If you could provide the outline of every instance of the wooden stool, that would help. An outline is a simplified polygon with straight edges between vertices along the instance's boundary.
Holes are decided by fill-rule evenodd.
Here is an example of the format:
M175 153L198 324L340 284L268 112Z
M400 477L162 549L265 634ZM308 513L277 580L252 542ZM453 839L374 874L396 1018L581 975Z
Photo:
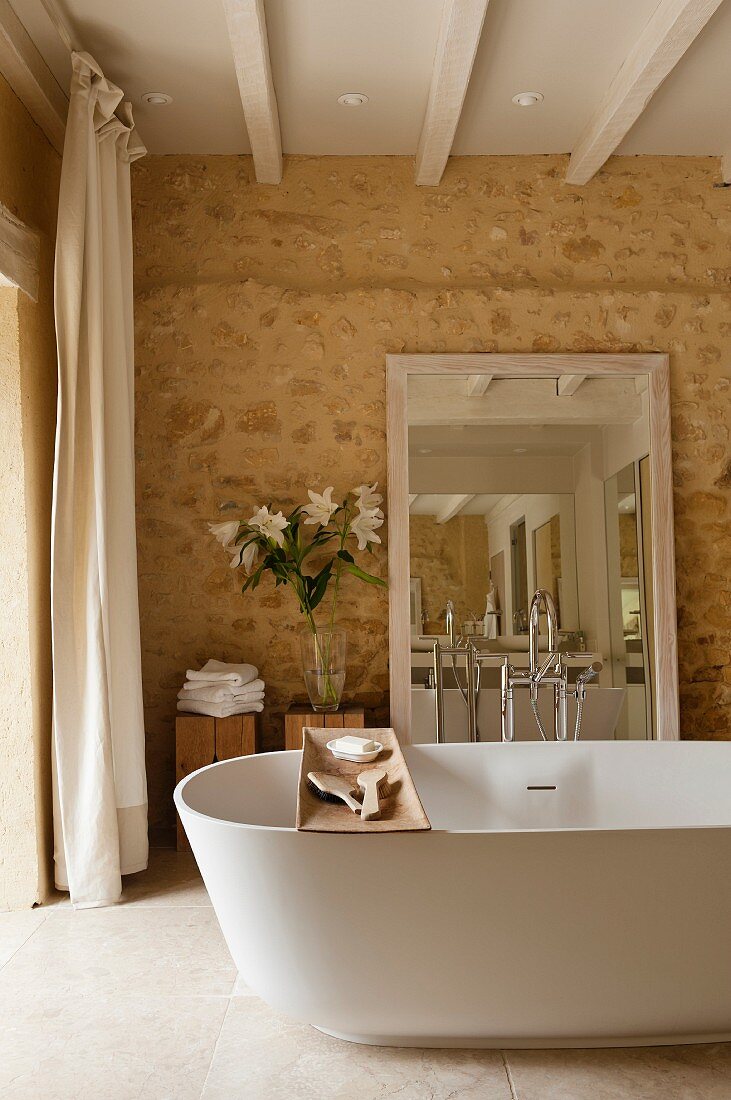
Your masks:
M211 716L185 715L176 717L176 782L199 768L214 762L255 753L259 751L258 715L253 713L230 716L226 718L215 718ZM177 851L191 850L179 817L177 823Z
M344 706L333 712L323 713L318 713L305 706L293 706L289 708L284 717L285 743L285 749L290 750L302 749L303 737L302 731L305 726L320 728L363 728L365 724L365 709L361 706Z

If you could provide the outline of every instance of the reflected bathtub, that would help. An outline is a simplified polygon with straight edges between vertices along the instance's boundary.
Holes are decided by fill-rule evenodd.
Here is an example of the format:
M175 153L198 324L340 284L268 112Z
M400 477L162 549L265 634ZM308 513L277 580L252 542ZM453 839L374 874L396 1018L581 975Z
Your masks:
M414 745L404 750L433 831L366 836L299 833L293 828L300 752L280 752L225 761L194 772L177 786L174 799L232 955L245 981L274 1008L342 1039L369 1044L436 1046L601 1046L731 1040L731 743L590 743Z

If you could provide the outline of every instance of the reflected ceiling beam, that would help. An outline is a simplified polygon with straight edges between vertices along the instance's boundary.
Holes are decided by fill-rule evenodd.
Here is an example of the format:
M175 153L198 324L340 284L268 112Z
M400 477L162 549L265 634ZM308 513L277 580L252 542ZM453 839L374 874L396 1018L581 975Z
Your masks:
M589 181L617 148L639 117L658 88L686 52L723 0L661 0L614 79L597 111L589 121L572 152L566 176L566 183L581 185Z
M234 59L236 73L254 164L257 183L280 184L282 177L282 151L278 111L271 70L263 0L222 0Z
M453 144L477 50L489 0L444 0L444 4L425 117L420 137L416 160L416 185L435 186L439 184Z
M8 1L0 0L0 71L58 153L62 153L64 141L68 100Z
M481 374L477 375L470 375L467 379L467 390L468 396L476 397L484 394L493 379L493 375L487 374Z
M457 494L450 497L446 504L436 515L436 522L439 524L445 524L459 513L468 503L474 499L475 494Z
M574 394L586 379L586 375L572 375L569 374L560 376L557 380L557 396L570 396Z
M486 513L485 517L486 523L490 524L511 507L520 500L520 494L506 494Z

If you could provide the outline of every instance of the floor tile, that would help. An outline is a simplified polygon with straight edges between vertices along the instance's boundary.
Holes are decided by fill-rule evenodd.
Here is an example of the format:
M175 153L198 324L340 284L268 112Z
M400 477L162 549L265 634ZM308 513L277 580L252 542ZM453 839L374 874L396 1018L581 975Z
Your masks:
M212 909L205 907L161 907L155 908L115 906L81 911L59 908L51 911L36 932L0 971L0 992L13 987L19 990L44 990L51 994L63 995L72 992L78 996L93 994L226 995L233 990L236 971Z
M7 1100L139 1100L199 1100L228 1001L226 997L156 998L152 997L52 996L36 993L7 999L0 994L0 1096Z
M122 878L123 890L119 904L153 906L210 906L210 901L192 853L160 848L150 849L148 869ZM71 908L69 893L54 890L43 906L44 910L55 908Z
M188 852L180 852L170 849L151 849L148 869L133 875L125 876L123 880L123 891L120 904L147 906L211 906L209 898L193 855Z
M232 997L210 1070L202 1100L324 1100L353 1100L379 1100L390 1097L411 1100L510 1100L510 1091L499 1051L430 1050L368 1047L333 1039L306 1025L296 1023L272 1011L258 997Z
M0 912L0 967L2 967L36 930L45 919L47 914L40 908L10 912Z
M608 1049L506 1051L518 1100L731 1100L731 1043L692 1046Z

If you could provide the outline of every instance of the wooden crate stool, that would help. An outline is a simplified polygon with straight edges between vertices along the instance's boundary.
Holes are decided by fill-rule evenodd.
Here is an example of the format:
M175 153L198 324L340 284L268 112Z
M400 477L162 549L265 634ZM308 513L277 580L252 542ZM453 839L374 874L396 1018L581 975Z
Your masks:
M343 729L344 728L363 728L365 724L365 709L361 706L344 706L334 712L324 713L317 713L305 706L293 706L289 708L284 717L285 741L285 749L290 750L302 749L303 737L302 731L304 727Z
M176 721L176 782L199 768L211 763L240 756L253 754L259 751L258 715L252 713L221 718L193 715L177 716ZM191 850L179 817L177 823L177 851Z

